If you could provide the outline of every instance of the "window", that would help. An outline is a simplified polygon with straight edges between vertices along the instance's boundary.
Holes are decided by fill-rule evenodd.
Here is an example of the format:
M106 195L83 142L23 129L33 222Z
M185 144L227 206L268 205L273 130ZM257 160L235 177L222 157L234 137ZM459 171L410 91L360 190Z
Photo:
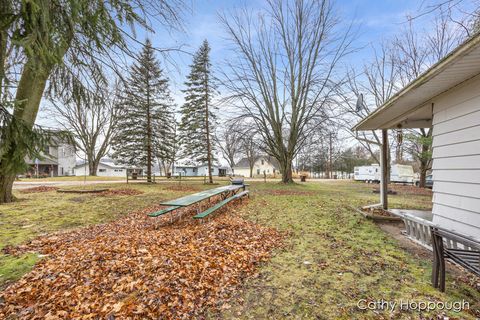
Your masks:
M97 171L101 172L105 172L108 170L104 169L100 169Z
M45 155L49 155L50 153L50 147L48 146L47 145L43 151Z
M260 175L260 169L257 169L257 175Z
M123 172L123 169L114 169L114 172Z
M264 160L261 160L261 164L264 165Z

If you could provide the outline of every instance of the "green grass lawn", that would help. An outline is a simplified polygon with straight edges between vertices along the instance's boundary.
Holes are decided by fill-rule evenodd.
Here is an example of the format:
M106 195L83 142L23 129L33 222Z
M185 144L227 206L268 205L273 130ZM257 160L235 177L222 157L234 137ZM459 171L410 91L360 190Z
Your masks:
M364 299L396 301L409 299L417 301L455 301L465 299L470 302L471 309L479 309L480 292L447 277L447 293L443 294L430 286L431 262L414 258L398 246L396 242L382 231L372 222L353 212L349 207L377 203L379 196L371 193L372 187L364 184L340 182L312 183L304 185L289 186L260 184L252 186L252 199L242 210L246 218L289 232L291 236L286 250L278 252L267 266L262 268L257 278L250 279L225 312L211 317L246 319L385 319L395 318L419 319L419 314L414 312L393 313L385 312L379 314L359 310L357 303L359 299ZM431 205L431 196L396 195L388 197L392 207L429 209ZM473 315L465 312L460 315L454 312L449 315L463 319L476 319Z
M413 312L379 314L359 310L356 303L360 299L383 299L388 300L411 299L417 301L451 301L465 299L470 302L471 309L479 308L480 293L460 282L447 277L447 294L441 293L430 286L431 261L417 259L399 247L395 240L388 236L373 223L351 210L350 206L360 206L378 202L378 195L371 193L372 186L359 183L340 181L323 183L315 182L286 186L275 183L251 182L251 200L239 210L245 218L289 232L285 248L277 251L270 262L261 268L257 277L249 279L220 313L210 314L211 318L276 319L383 319L395 318L418 319L420 314ZM141 190L143 194L132 196L97 197L93 195L61 194L54 192L27 194L16 192L19 202L0 206L0 248L23 243L41 234L110 221L131 211L202 189L207 187L198 183L192 184L190 190L168 190L171 185L163 183L154 185L131 184L127 187ZM29 254L21 257L0 255L0 284L13 281L29 270L38 258L35 254ZM390 196L390 207L430 209L431 205L431 196L411 195ZM452 317L476 319L471 313L449 313ZM110 188L126 188L126 184L111 184Z

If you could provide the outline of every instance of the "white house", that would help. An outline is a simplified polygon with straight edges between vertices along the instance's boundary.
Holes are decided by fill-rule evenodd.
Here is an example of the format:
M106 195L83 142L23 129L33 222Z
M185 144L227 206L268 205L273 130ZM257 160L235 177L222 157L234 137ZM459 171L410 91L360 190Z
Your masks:
M258 176L266 174L267 175L275 175L280 173L279 168L278 162L274 158L267 156L259 156L255 161L253 167L252 176ZM235 176L239 176L250 177L250 163L248 158L242 158L233 168Z
M428 70L355 126L355 130L397 129L406 128L433 128L433 138L433 223L445 228L480 239L480 37L478 34L464 43Z
M124 166L116 165L112 162L106 162L101 161L98 166L97 171L97 176L120 177L126 178L127 168ZM89 175L89 170L88 163L84 163L76 166L74 171L76 176L82 176Z
M45 147L39 159L31 159L26 157L26 162L30 167L27 174L33 176L37 175L52 176L66 176L73 175L76 162L76 152L75 145L72 143L60 138L55 137L50 140L49 145Z
M174 175L179 176L177 175L186 176L203 176L208 175L208 165L206 164L197 165L193 164L176 164L174 167ZM212 176L225 176L227 173L227 168L216 165L212 165Z

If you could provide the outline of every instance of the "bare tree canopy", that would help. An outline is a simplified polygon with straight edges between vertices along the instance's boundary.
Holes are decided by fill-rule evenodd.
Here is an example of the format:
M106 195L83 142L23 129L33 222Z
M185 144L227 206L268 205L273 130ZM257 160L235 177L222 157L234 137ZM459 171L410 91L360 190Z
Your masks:
M332 102L331 98L338 84L337 69L342 58L350 52L351 39L349 30L341 30L338 25L339 20L330 1L323 0L290 1L284 0L268 0L266 11L256 15L246 9L234 12L221 18L232 42L237 56L234 63L229 63L229 70L224 73L224 85L231 94L230 98L240 107L242 117L250 119L266 144L266 151L280 162L283 183L292 183L292 162L309 132L316 129L312 124L315 120L318 125L325 119Z
M88 100L82 99L63 99L61 104L53 101L54 111L58 124L66 130L73 133L76 138L76 146L84 155L89 167L89 175L96 176L98 166L102 157L106 156L111 142L118 131L117 125L119 112L118 103L118 92L119 88L116 84L114 89L98 89L96 93Z

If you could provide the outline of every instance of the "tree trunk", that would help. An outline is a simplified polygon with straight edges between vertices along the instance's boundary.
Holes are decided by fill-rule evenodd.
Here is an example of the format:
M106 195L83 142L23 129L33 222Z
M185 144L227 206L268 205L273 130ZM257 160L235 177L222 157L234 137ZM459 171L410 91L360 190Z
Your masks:
M285 184L289 183L293 183L292 170L292 159L283 159L283 161L279 161L282 169L282 183L286 183Z
M51 68L46 66L34 68L36 62L29 60L25 65L18 85L15 100L20 103L15 106L13 114L16 120L21 120L29 129L33 128L41 100ZM16 174L8 172L7 168L12 160L12 156L4 157L0 161L0 203L7 203L13 201L12 189ZM13 152L25 152L22 150L15 150L16 141L7 141L4 142L7 146L6 150L13 149ZM16 159L20 158L24 158L27 154L17 154Z
M92 160L89 164L89 175L92 176L97 176L97 171L100 160L98 159L94 159L96 160Z
M13 184L14 181L16 176L11 174L3 175L5 174L0 174L0 204L5 203L9 203L13 201L14 199L12 192Z
M251 165L250 168L250 178L253 178L253 165Z
M419 187L424 188L426 183L426 175L427 171L426 164L423 162L421 162L420 171Z

